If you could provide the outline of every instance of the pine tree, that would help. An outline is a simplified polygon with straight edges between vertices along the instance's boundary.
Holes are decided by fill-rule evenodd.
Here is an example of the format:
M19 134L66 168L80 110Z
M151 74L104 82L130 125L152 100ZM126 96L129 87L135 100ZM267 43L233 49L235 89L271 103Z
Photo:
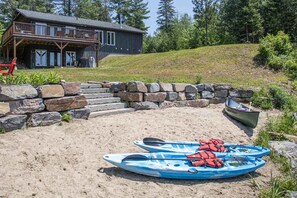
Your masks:
M75 5L76 5L73 11L74 16L82 18L105 21L110 21L110 19L109 12L105 13L105 8L103 4L102 0L75 0Z
M172 28L174 22L175 12L173 4L173 0L160 0L159 4L158 13L157 11L158 16L157 23L159 26L158 30L164 30L169 33Z
M129 11L130 1L128 0L110 0L110 8L114 13L115 11L115 16L113 18L114 21L120 24L125 22L128 16Z
M127 25L140 29L144 31L147 31L148 27L145 26L144 20L150 18L146 15L149 13L148 7L148 3L144 3L143 0L131 0L130 3L129 11L126 22Z

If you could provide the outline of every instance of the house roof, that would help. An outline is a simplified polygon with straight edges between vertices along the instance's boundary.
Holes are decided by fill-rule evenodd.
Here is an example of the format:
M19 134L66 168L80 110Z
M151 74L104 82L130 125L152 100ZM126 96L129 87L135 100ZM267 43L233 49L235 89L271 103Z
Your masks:
M141 30L130 26L124 25L121 26L120 24L106 22L94 20L80 18L67 16L39 12L21 9L17 9L17 12L30 19L46 21L51 22L58 22L66 24L70 24L74 25L91 27L102 28L106 29L123 31L139 33L143 33L145 32Z

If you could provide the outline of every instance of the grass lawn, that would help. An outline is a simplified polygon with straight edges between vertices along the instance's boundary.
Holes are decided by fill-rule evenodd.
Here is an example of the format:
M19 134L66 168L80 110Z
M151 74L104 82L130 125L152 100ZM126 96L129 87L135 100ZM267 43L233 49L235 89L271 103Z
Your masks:
M228 45L205 47L189 50L174 51L165 53L147 54L126 56L112 57L106 58L101 61L99 67L94 69L88 68L64 68L32 70L17 70L17 73L48 72L53 71L59 74L67 81L78 81L82 82L91 81L119 81L126 82L132 80L137 80L147 82L178 82L195 83L197 74L202 76L202 82L207 83L230 83L237 87L249 87L254 86L259 87L273 83L285 83L289 80L283 73L276 73L270 70L258 67L253 60L257 53L258 45L250 44L241 44L239 45Z

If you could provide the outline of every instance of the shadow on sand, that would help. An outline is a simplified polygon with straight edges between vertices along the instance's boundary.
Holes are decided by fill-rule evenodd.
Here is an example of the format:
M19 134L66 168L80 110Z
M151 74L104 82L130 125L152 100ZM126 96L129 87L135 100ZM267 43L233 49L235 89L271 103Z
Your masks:
M229 116L227 114L225 111L226 110L222 110L224 116L236 126L240 129L244 131L248 137L252 137L253 135L253 129L244 125L239 122L235 120Z
M127 171L117 167L112 167L108 168L102 168L98 169L98 172L102 174L107 174L105 175L119 177L129 180L140 182L152 182L166 184L172 184L184 186L188 186L200 184L211 183L228 183L239 182L249 180L252 178L256 178L262 175L260 174L262 173L253 172L249 174L244 175L233 178L222 179L210 180L183 180L169 179L165 179L147 176L134 173Z

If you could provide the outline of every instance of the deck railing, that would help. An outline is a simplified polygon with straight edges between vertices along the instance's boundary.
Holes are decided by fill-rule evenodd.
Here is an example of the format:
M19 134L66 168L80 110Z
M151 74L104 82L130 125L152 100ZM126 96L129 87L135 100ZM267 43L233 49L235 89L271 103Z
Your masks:
M90 30L79 29L72 27L53 26L49 25L45 25L36 23L37 24L18 22L13 22L13 24L4 32L3 37L3 43L7 41L12 35L16 34L22 36L43 38L47 39L56 38L71 40L77 40L94 42L98 42L98 34L96 31Z

